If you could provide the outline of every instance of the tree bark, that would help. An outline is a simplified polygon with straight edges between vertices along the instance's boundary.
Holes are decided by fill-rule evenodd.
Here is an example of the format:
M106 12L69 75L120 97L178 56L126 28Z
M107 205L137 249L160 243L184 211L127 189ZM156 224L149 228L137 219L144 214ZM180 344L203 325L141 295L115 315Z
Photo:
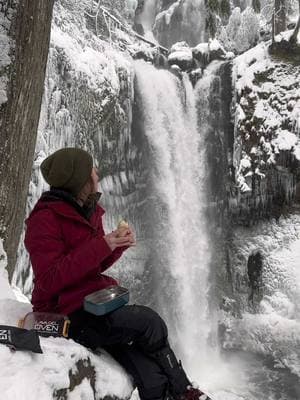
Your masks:
M298 0L299 6L299 14L297 23L294 31L291 37L290 38L290 43L292 44L296 44L297 42L297 38L300 28L300 0Z
M54 0L41 0L37 1L27 0L5 0L0 2L0 11L10 24L8 33L11 43L9 56L13 62L4 69L0 70L0 77L6 79L7 101L0 105L0 128L1 132L0 141L0 238L4 240L4 247L7 254L9 276L11 280L15 264L18 245L22 229L27 195L33 161L43 90L50 36L52 13Z
M284 0L275 0L275 35L279 34L281 32L286 30L286 1Z

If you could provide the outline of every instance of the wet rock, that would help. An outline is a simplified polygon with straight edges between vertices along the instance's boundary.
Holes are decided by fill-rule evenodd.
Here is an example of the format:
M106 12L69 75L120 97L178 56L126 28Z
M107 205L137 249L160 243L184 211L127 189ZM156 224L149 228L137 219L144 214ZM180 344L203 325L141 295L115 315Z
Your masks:
M77 387L81 384L84 379L88 381L92 389L95 399L96 395L96 391L95 387L96 381L96 374L94 366L91 363L90 359L86 360L80 360L74 365L74 369L69 371L69 376L70 384L68 388L60 389L55 391L53 395L54 399L61 400L67 400L69 396L68 397L68 393L73 391Z
M193 85L194 86L195 86L197 82L203 75L202 69L201 68L197 68L197 69L191 71L189 74L190 79Z
M136 22L135 24L134 22L133 29L133 30L139 34L139 35L143 36L145 32L144 33L144 29L142 25L142 24Z
M182 79L182 71L180 67L178 65L174 64L170 66L170 72L174 74L174 75L180 79Z
M252 303L255 295L259 295L260 290L262 285L262 279L263 261L263 257L260 251L258 250L256 251L255 251L249 256L247 264L247 271L248 275L250 292L249 297L249 299Z
M167 57L159 52L155 58L154 59L154 65L158 68L163 68L167 69L168 67L168 61Z

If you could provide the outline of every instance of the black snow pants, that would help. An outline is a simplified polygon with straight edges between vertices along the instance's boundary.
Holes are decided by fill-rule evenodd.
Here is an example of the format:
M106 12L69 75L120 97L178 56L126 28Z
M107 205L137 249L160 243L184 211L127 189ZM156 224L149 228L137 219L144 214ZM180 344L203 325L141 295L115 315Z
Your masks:
M94 350L98 347L102 347L116 359L132 377L134 382L138 389L141 400L165 399L168 393L175 399L184 393L190 383L181 365L177 360L168 342L168 331L165 323L157 313L148 307L136 305L127 305L103 316L96 316L81 309L69 315L71 322L69 336L79 343Z

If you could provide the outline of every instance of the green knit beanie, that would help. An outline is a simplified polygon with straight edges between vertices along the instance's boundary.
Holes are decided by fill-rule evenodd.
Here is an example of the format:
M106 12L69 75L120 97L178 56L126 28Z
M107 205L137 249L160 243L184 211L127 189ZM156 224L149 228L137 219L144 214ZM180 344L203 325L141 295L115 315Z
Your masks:
M46 182L53 187L66 190L76 197L91 175L93 164L93 159L86 151L76 148L64 148L55 152L44 160L41 165L41 172Z

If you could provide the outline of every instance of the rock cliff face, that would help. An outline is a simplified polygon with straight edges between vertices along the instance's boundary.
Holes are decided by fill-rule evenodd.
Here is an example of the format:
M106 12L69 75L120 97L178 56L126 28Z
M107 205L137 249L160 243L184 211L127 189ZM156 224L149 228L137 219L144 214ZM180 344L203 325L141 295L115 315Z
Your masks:
M207 136L208 147L207 149L211 175L210 199L211 207L223 207L222 215L228 219L230 225L240 225L249 226L261 219L271 217L277 218L291 210L291 205L299 200L299 124L300 108L299 81L300 65L270 55L268 45L263 43L233 60L224 62L219 61L220 66L214 70L215 78L212 82L209 97L209 119L210 132Z
M300 65L291 60L283 59L278 56L269 54L269 50L267 44L262 44L234 60L233 70L234 92L233 109L235 110L234 155L233 163L237 188L236 195L230 198L236 200L236 206L231 207L232 222L249 224L264 217L272 216L278 218L292 203L298 195L299 171L299 126L300 106L299 81Z
M37 3L26 0L0 2L1 38L0 86L0 124L1 128L0 173L0 235L3 239L9 262L8 267L11 278L16 258L16 252L21 232L28 186L32 164L40 109L48 50L53 2L44 0Z

